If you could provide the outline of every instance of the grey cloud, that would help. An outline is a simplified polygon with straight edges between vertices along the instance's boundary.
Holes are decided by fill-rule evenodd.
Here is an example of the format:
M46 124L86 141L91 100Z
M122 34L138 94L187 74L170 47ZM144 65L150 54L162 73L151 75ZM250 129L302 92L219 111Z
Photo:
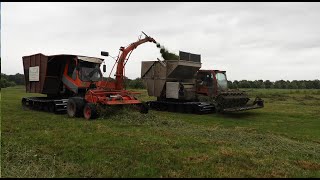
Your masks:
M92 3L1 3L1 38L3 45L1 50L2 60L2 72L10 74L22 73L21 56L39 52L51 54L60 53L72 53L93 56L99 56L102 49L116 55L120 46L125 46L136 40L142 31L152 36L171 51L176 53L181 50L202 54L202 64L205 69L224 69L228 71L228 76L231 80L240 79L265 79L276 80L280 78L295 79L312 79L319 78L319 71L315 68L320 66L319 62L320 26L318 22L320 18L320 3L283 3L217 2L213 3L197 2L163 2L103 3L98 2ZM142 60L154 60L160 56L158 49L149 44L141 46L134 51L126 68L126 74L131 78L140 77L140 66ZM105 60L110 71L114 62L111 58ZM297 68L305 71L303 76L296 74Z

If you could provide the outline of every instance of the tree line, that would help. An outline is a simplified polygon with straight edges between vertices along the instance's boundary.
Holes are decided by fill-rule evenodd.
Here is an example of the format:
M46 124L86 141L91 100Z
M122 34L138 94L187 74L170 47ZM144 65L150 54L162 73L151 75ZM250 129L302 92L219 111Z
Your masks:
M0 82L1 88L4 88L19 85L25 85L25 79L23 74L17 73L14 75L7 75L3 73L1 73L1 80ZM131 79L125 77L125 84L127 88L138 89L143 89L145 88L141 78ZM112 78L108 78L104 77L104 80L110 81L114 81L116 80Z
M23 74L20 74L18 73L14 75L8 75L1 73L1 83L0 81L1 88L4 88L17 85L25 85L25 79Z
M232 81L228 81L228 87L232 89L241 88L253 88L272 89L320 89L320 80L316 79L318 80L296 80L290 81L280 80L272 82L273 81L268 80L262 81L264 80L258 80L250 81L246 80L236 81L238 80Z
M230 89L245 88L249 88L270 89L320 89L320 80L296 80L290 81L280 80L276 81L264 80L266 81L260 80L256 80L252 81L248 80L236 80L234 81L228 81L228 86ZM145 87L141 78L137 78L132 80L130 79L126 79L126 81L127 87L137 89L143 89L147 88Z
M299 80L287 81L283 80L273 81L275 82L268 80L256 80L252 81L248 80L237 80L233 81L228 81L228 86L230 89L243 88L251 88L274 89L320 89L320 80ZM1 88L18 85L25 85L25 81L24 76L23 74L18 73L14 75L8 75L1 73ZM130 79L126 77L125 78L125 84L126 88L139 89L144 89L147 87L145 87L141 78ZM114 79L112 78L103 78L106 80L110 81L114 81Z

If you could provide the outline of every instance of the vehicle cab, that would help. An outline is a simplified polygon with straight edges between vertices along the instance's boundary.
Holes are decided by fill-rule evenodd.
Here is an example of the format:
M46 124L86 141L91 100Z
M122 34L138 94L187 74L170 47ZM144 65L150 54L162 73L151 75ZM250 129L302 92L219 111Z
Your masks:
M209 96L215 96L221 91L225 91L228 89L227 82L226 71L214 70L199 70L196 76L197 84L197 93L202 94Z
M69 58L66 63L63 74L62 81L67 89L72 92L76 94L80 94L86 92L88 88L97 86L96 85L96 83L103 80L103 76L101 70L100 71L100 66L103 61L103 59L93 57L81 56L74 56L73 58Z

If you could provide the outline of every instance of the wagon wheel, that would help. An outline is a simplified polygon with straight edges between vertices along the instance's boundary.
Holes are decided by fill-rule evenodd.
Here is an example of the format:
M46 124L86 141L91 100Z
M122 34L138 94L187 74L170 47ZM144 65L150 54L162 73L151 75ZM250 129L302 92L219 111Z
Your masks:
M85 119L90 120L90 119L94 119L98 118L99 115L98 114L96 105L92 103L87 103L84 107L83 112L83 116L84 114Z
M24 110L28 109L27 102L28 101L24 98L21 100L22 108Z
M149 109L149 106L144 102L143 101L140 105L140 113L145 114L147 114Z
M84 105L84 99L80 97L72 97L68 99L67 108L67 112L70 118L71 117L81 117L82 115L82 113Z

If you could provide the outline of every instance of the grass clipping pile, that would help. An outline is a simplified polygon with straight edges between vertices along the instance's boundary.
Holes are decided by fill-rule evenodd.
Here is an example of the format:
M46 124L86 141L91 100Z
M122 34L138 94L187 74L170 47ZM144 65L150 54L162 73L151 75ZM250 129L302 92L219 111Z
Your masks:
M128 125L146 125L154 127L155 126L161 127L162 126L173 128L182 127L186 125L186 123L180 120L177 120L171 117L171 115L164 116L160 116L154 113L150 112L147 114L141 114L140 112L136 111L135 107L132 105L126 105L128 106L118 107L100 108L100 115L99 119L107 119L110 121L116 122L117 124Z

